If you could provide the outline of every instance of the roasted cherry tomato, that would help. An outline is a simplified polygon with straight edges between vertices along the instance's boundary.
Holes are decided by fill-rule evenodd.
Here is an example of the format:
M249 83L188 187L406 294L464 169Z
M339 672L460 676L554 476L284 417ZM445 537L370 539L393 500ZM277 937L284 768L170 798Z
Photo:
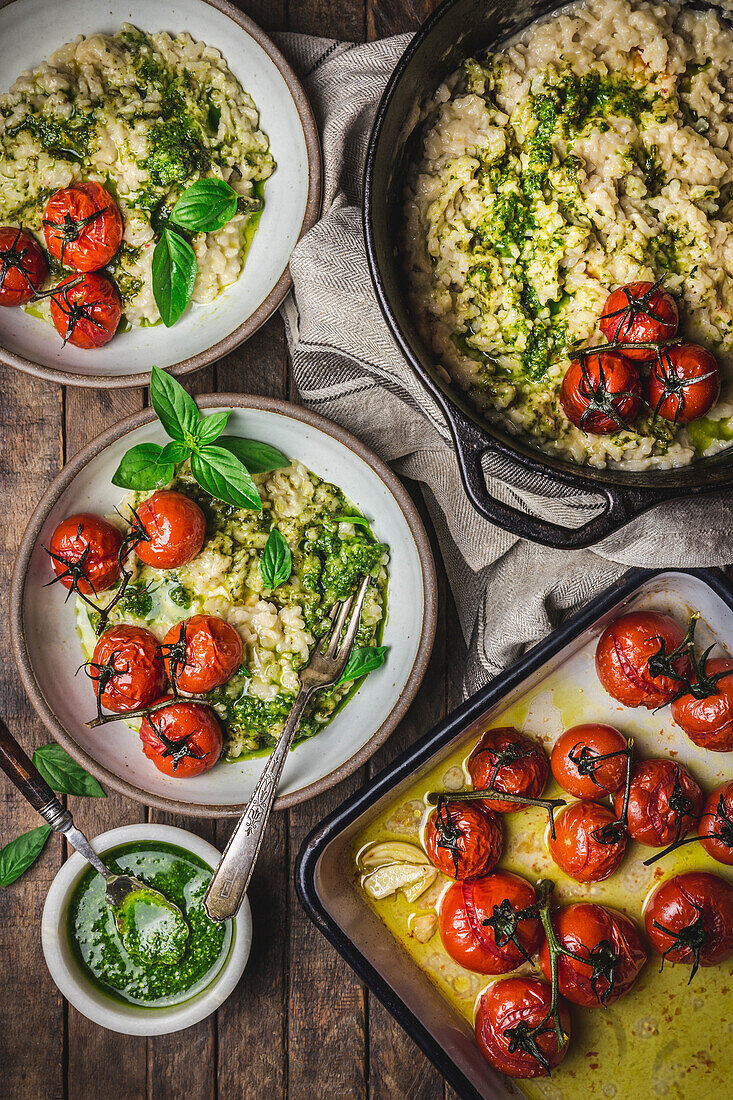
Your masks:
M678 326L678 311L674 298L655 283L641 281L622 286L611 293L607 299L598 325L608 341L617 340L624 343L656 343L671 338L676 334ZM623 355L636 361L649 361L655 357L654 348L624 348Z
M733 752L733 658L714 658L703 661L690 691L672 702L671 711L673 719L696 745L717 752Z
M93 349L108 343L116 333L121 317L121 305L119 295L112 281L103 274L91 273L83 276L72 276L59 283L50 299L50 311L53 322L58 332L63 338L64 346L68 343L83 349Z
M550 763L554 778L565 791L578 798L599 799L609 794L613 794L624 786L628 761L627 742L621 733L612 726L596 723L573 726L562 734L553 747Z
M542 939L542 926L538 916L519 917L522 912L530 909L536 902L536 891L524 878L506 871L497 871L484 877L470 882L454 882L443 895L439 907L439 932L445 951L462 966L482 974L499 974L511 972L534 955Z
M602 905L590 903L576 903L560 908L552 917L552 924L561 947L588 962L561 953L558 962L559 991L568 1001L586 1007L612 1004L632 987L645 963L647 956L638 930L633 921L621 912ZM540 963L546 978L551 978L549 949L546 940L540 948Z
M651 710L670 702L679 691L685 676L690 672L690 661L686 648L677 654L685 639L684 632L676 621L666 614L652 611L638 611L625 614L610 623L601 636L596 651L595 661L597 673L604 688L612 697L629 707L643 706Z
M572 361L564 376L560 392L560 402L567 417L574 425L588 433L609 434L632 422L638 414L642 392L641 380L636 366L621 355L613 351L584 354Z
M159 698L165 686L166 678L158 641L150 631L144 628L127 624L119 624L106 630L97 641L90 668L90 674L103 707L115 713L121 713L147 707Z
M161 490L154 493L140 504L136 513L139 524L145 536L135 547L135 552L140 560L149 565L161 569L179 568L194 559L201 549L205 538L206 524L202 510L193 500L181 493L171 490Z
M698 834L702 847L712 858L723 864L733 866L733 781L728 781L715 788L706 799L698 827Z
M84 272L98 271L112 259L119 249L123 233L122 217L116 204L104 187L93 181L75 183L55 192L48 201L43 219L43 227L48 251L55 259L77 271Z
M486 874L494 867L501 855L503 845L502 828L499 818L483 804L477 802L441 801L428 817L425 830L425 849L432 863L447 876L459 880L475 878Z
M223 740L221 726L214 710L204 704L191 701L173 701L173 696L168 696L158 702L171 701L171 705L155 710L141 721L140 734L144 753L162 773L180 778L190 778L204 773L216 764L221 754Z
M647 846L663 848L681 838L698 823L704 800L701 789L684 766L675 761L655 758L641 761L635 764L632 772L628 810L628 832L633 839ZM620 791L615 798L616 813L621 815L624 793Z
M33 298L40 289L48 272L48 266L44 253L31 233L21 228L3 226L0 230L0 306L13 307L23 304Z
M53 532L49 548L53 569L63 586L86 595L94 595L110 588L119 580L121 573L118 556L122 543L122 536L115 527L103 518L91 513L80 513L71 516L60 523Z
M570 1033L570 1016L565 1002L560 998L559 1017L566 1038L560 1047L553 1021L549 1016L552 999L550 984L535 978L525 977L510 977L494 981L481 996L475 1021L475 1034L480 1051L493 1067L508 1076L523 1079L550 1076L551 1070L559 1065L567 1052Z
M511 793L537 798L541 796L549 773L549 764L542 746L530 736L520 733L512 727L500 727L484 733L469 756L466 766L474 789L491 789L504 793ZM510 801L491 799L488 804L497 813L507 813L524 809L523 804Z
M653 947L662 957L662 966L666 960L692 966L690 982L698 967L716 965L733 955L733 886L720 876L706 872L687 872L662 882L649 897L644 910L644 918L647 935Z
M659 355L650 366L650 372L647 382L648 401L654 413L676 424L686 424L705 415L715 404L719 397L721 385L718 363L713 354L703 347L693 344L683 344L660 349Z
M173 626L166 634L162 644L166 671L171 682L176 684L179 690L193 694L201 694L225 683L241 664L243 649L242 640L236 629L219 617L211 615L196 615Z
M605 880L617 869L624 857L627 842L626 833L609 807L595 802L582 800L565 807L555 818L556 838L547 833L547 847L552 858L565 873L578 882L597 882Z

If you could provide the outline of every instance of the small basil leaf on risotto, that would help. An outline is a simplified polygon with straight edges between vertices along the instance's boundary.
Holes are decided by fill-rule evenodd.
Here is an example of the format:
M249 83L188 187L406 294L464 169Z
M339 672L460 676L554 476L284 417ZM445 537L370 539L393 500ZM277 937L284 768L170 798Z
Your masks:
M288 466L291 461L284 453L269 445L259 441L230 436L221 436L218 440L218 445L225 448L238 458L251 474L268 472L272 470Z
M197 271L197 263L195 253L191 245L179 234L166 227L163 231L153 253L152 268L153 295L162 319L166 327L171 327L180 317L190 300L193 293Z
M195 182L186 189L175 204L170 216L170 221L188 230L195 232L214 232L226 225L237 212L237 194L229 184L220 179L203 179Z
M385 661L388 647L384 646L356 647L350 655L343 673L337 683L342 684L360 678L380 667Z
M208 445L218 438L226 426L231 410L216 413L200 418L197 430L197 440L200 445Z
M163 449L160 445L151 443L137 445L126 452L111 480L114 485L123 488L138 490L154 489L169 482L174 475L175 469L173 464L162 459Z
M229 451L217 446L210 446L193 453L191 457L191 471L198 484L212 496L236 507L260 511L262 504L261 499L249 472Z
M333 521L340 523L349 523L355 525L360 525L366 528L370 529L370 521L364 516L357 514L352 515L344 514L338 514L333 517Z
M274 527L268 537L260 562L260 570L263 582L266 588L273 590L288 580L291 574L292 568L291 553L286 541L278 529Z
M154 365L151 372L150 397L153 408L168 435L175 440L190 442L197 438L200 419L198 409L194 400L174 377Z
M36 749L33 755L33 763L55 792L93 797L106 797L104 790L96 779L88 773L75 761L68 754L59 744L51 743Z
M43 825L20 835L5 846L0 852L0 886L7 887L17 879L33 864L40 854L51 831L51 826Z

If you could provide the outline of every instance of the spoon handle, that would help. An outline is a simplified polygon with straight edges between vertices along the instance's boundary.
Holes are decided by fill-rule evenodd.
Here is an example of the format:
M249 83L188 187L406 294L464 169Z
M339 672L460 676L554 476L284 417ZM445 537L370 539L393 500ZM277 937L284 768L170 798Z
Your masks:
M26 799L45 819L56 831L72 824L70 812L64 808L54 792L43 778L8 728L4 721L0 717L0 766Z

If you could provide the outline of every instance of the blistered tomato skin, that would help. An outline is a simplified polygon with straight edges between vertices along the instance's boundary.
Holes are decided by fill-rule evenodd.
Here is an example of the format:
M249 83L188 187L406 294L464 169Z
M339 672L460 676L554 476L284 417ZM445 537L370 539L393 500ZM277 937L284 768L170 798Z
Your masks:
M699 345L683 344L664 349L651 365L647 385L647 394L650 407L658 415L676 424L686 424L707 414L719 398L721 386L718 363L712 353Z
M480 1051L494 1068L510 1077L525 1079L550 1076L551 1070L559 1065L567 1052L570 1034L570 1016L565 1002L560 998L559 1013L561 1025L566 1037L564 1043L558 1047L557 1035L551 1020L546 1020L546 1026L541 1027L551 1008L551 988L549 984L536 978L510 977L493 982L481 996L475 1022L475 1034ZM535 1028L541 1028L534 1038L539 1057L520 1046L510 1052L521 1035Z
M76 275L63 280L56 286L50 300L51 318L57 331L62 338L64 346L68 343L83 349L92 349L103 346L111 340L116 333L122 314L120 297L114 283L106 276L96 271L82 276Z
M535 915L520 919L516 916L536 903L536 894L533 886L520 876L504 871L497 871L484 877L470 882L456 882L450 886L441 899L438 926L441 940L446 951L460 965L477 973L494 975L507 973L517 968L537 951L543 935L541 922ZM509 934L514 927L513 937Z
M647 902L644 914L646 933L653 947L666 961L691 965L693 975L698 966L714 966L733 955L733 886L720 876L706 872L690 872L670 878L657 887Z
M553 747L550 762L554 778L565 791L577 798L600 799L609 794L614 794L624 786L628 760L628 755L612 755L608 760L598 761L598 757L626 752L627 743L622 734L612 726L596 723L590 723L572 727L563 733Z
M49 547L53 569L61 584L68 589L72 588L73 576L63 576L71 567L79 565L84 575L77 578L76 587L83 595L93 595L104 591L116 584L121 575L118 554L122 544L122 536L116 528L102 517L91 513L78 513L62 521L54 530Z
M722 673L730 672L730 676L724 675L716 681L710 693L701 698L696 698L694 693L688 693L672 702L671 711L673 719L696 745L714 752L733 752L733 658L713 658L705 661L705 676L716 678Z
M0 232L0 306L13 307L21 305L31 300L41 288L48 272L48 263L40 247L31 233L16 227L1 227Z
M172 569L181 567L195 558L203 546L206 530L206 521L201 508L192 500L183 494L172 490L161 490L154 493L138 506L137 515L147 537L135 547L135 553L143 563L159 569Z
M622 286L612 292L607 299L599 323L601 331L608 341L656 343L671 338L676 334L678 325L678 310L674 298L661 288L654 289L651 282L639 281ZM628 358L637 361L649 361L655 359L654 349L642 348L625 348L622 353Z
M241 665L243 652L242 640L235 628L219 617L211 615L196 615L171 627L165 636L162 645L168 678L182 691L193 694L202 694L227 682Z
M626 847L626 832L619 826L616 815L605 805L583 799L566 807L555 817L556 839L547 833L547 847L552 858L563 871L577 882L586 883L603 881L615 872L623 859Z
M626 614L613 621L604 631L598 643L595 660L597 674L605 690L615 699L629 707L643 706L649 709L655 709L668 703L678 694L684 678L690 671L689 657L685 651L670 661L666 659L684 642L684 632L677 622L668 615L652 611L639 611Z
M425 830L425 848L430 861L444 874L457 880L476 878L487 873L494 867L501 855L503 844L503 835L500 819L482 804L474 802L443 802L429 815Z
M585 1007L594 1007L612 1004L631 989L646 961L647 957L638 929L632 920L624 914L606 906L590 903L577 903L560 908L552 917L552 923L560 945L574 954L589 959L586 964L564 954L559 955L558 972L560 993L570 1002ZM546 979L551 977L549 950L546 940L540 948L540 964Z
M701 789L685 767L677 762L666 758L656 758L637 762L632 771L628 809L628 832L635 841L651 847L662 848L685 836L688 831L696 826L702 809L704 798ZM621 814L623 802L623 792L619 792L615 799L616 814Z
M95 272L104 267L116 254L122 241L123 225L119 209L109 193L97 181L76 182L69 187L56 191L49 200L43 217L43 227L48 251L55 259L78 272Z
M500 727L484 733L469 756L466 766L474 789L479 790L491 788L499 792L536 798L540 797L545 786L549 772L549 763L543 748L534 738L520 733L512 727ZM526 806L518 802L490 799L490 808L499 814L523 810Z
M642 392L641 380L636 366L618 353L604 351L573 360L565 373L560 390L560 403L569 421L585 432L599 434L610 434L634 420L639 411Z
M218 762L222 749L223 739L221 726L213 709L203 704L187 700L175 701L172 696L165 696L157 702L170 702L170 705L157 709L141 721L140 736L144 753L162 773L179 778L191 778L206 772Z
M97 641L92 660L90 675L98 692L100 682L102 687L100 701L103 707L115 713L121 713L147 707L160 697L165 686L166 676L157 638L147 629L123 623L106 630Z
M698 834L702 847L712 858L725 865L733 866L733 779L716 787L707 797L698 826Z

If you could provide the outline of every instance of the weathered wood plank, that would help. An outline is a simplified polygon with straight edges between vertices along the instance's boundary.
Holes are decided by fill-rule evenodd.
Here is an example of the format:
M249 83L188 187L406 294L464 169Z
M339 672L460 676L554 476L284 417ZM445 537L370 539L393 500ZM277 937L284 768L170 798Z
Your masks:
M367 0L367 37L369 41L417 29L438 5L439 0Z

